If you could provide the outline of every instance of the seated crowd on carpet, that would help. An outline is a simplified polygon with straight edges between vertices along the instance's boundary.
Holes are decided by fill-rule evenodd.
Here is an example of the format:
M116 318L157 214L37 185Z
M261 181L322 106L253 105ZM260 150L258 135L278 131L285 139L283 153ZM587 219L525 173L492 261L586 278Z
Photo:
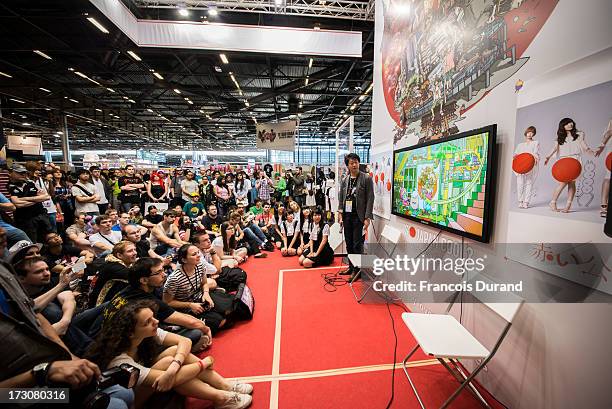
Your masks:
M248 273L239 266L251 257L263 258L277 250L284 256L297 256L296 263L306 268L332 264L334 254L328 242L331 214L329 194L334 179L325 180L323 175L303 175L301 168L281 174L271 174L272 167L251 172L226 168L226 172L202 166L197 175L191 170L175 170L172 175L162 170L138 171L131 164L121 169L102 170L95 166L68 174L53 165L31 162L11 166L8 184L0 187L0 338L14 346L1 355L0 387L68 386L82 402L95 392L94 381L103 372L127 363L140 371L132 389L117 385L104 387L108 408L153 407L185 395L213 402L214 408L242 408L250 405L253 387L248 384L228 381L214 370L214 360L204 352L219 331L226 331L244 317L235 308Z

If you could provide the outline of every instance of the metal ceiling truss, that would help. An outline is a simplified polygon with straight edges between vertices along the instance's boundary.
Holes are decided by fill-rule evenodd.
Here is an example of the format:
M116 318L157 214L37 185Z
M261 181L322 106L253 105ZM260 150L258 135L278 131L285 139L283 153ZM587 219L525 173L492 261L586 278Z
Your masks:
M282 0L278 6L275 0L236 0L214 1L182 0L134 0L133 3L142 8L183 8L201 11L205 11L212 7L220 11L293 15L305 17L323 17L328 18L373 21L375 0L361 1L349 1L309 0Z

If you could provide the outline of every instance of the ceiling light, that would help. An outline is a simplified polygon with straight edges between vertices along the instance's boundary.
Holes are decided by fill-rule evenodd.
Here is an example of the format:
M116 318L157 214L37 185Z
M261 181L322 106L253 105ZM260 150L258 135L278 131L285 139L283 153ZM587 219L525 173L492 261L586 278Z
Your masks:
M213 118L209 115L206 115L207 119L211 120Z
M126 52L128 53L127 54L131 56L131 57L137 61L142 61L142 60L137 54L130 50Z
M173 91L178 94L181 94L181 91L178 89L174 89Z
M365 95L361 95L360 97L359 95L359 100L361 101L365 99L367 97Z
M107 88L109 87L105 88L110 92L115 93L116 91L111 88Z
M74 72L75 71L74 68L70 67L69 66L68 71Z
M80 102L74 99L71 98L68 100L78 104Z
M107 29L96 20L92 17L89 17L86 19L101 31L106 34L110 33L109 32Z
M354 110L356 108L356 104L354 104L349 108L352 110Z
M31 124L26 122L22 123L22 126L31 126Z
M153 72L153 76L154 76L160 80L164 80L164 77L158 73L157 72Z
M179 15L180 15L185 17L189 15L189 11L186 9L184 5L180 5L178 11Z
M222 71L221 67L217 66L214 66L215 71L218 72L222 72Z
M103 112L101 109L97 108L95 108L95 111L99 112Z
M151 113L153 113L153 110L149 108L146 110Z
M49 92L50 94L51 90L41 87L38 88L43 91L48 92Z
M86 79L88 78L87 75L84 74L80 72L76 71L75 70L75 74L81 77Z
M210 16L217 16L218 14L218 12L216 8L210 7L208 10L209 17Z
M23 104L25 104L25 102L17 99L11 98L8 99L18 103Z
M308 67L309 69L312 68L313 62L313 58L310 58Z
M345 114L344 113L343 118L347 118L347 116L349 115Z
M249 102L245 100L245 102L244 102L246 107L249 107L250 106Z
M220 54L220 58L221 60L224 64L228 64L229 62L225 54L221 53L223 54Z
M129 98L127 96L123 96L123 99L128 100Z
M305 86L308 86L309 82L309 77L307 76L305 80Z
M136 103L136 101L132 99L129 99L128 102L132 103Z
M366 95L373 87L373 84L372 82L366 91Z
M186 101L191 105L195 104L192 102L194 101L189 100Z
M45 53L39 50L33 50L33 52L49 60L52 60L52 57L51 57Z
M242 90L239 89L238 91L240 96L243 96L243 94Z

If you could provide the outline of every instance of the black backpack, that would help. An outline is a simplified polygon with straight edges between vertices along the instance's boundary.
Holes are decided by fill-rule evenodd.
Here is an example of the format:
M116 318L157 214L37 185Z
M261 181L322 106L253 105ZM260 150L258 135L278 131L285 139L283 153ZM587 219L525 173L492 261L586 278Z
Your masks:
M245 283L240 284L238 289L234 296L233 311L232 318L237 321L244 320L251 320L253 316L255 304L253 295L250 289Z
M228 292L233 292L238 290L240 284L246 283L247 279L247 273L242 269L238 267L231 268L227 266L222 268L220 273L216 280L218 287L225 289Z

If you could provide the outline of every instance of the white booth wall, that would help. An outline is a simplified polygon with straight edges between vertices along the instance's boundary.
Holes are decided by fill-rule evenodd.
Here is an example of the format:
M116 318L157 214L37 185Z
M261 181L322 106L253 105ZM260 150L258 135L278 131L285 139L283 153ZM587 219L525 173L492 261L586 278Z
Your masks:
M529 59L516 73L494 88L465 114L465 118L455 124L461 132L497 123L498 171L491 243L524 242L610 242L602 231L602 224L569 219L562 221L557 217L521 213L511 209L512 177L511 165L517 132L523 134L516 126L518 108L612 80L612 2L608 0L560 0L544 24L524 53ZM509 408L595 408L612 407L612 391L609 385L612 374L612 356L610 352L612 304L539 304L529 303L523 307L510 333L494 359L478 377L478 381ZM392 152L396 124L387 110L383 93L382 45L384 24L382 0L376 3L375 59L371 156ZM501 328L499 323L478 305L465 304L463 308L463 324L479 338L490 341L496 337ZM438 231L390 214L390 219L376 216L374 225L379 233L387 222L402 228L404 241L429 241ZM445 306L408 304L414 312L439 311ZM598 145L601 135L588 135L591 147ZM453 234L444 233L440 236L450 240L458 240ZM523 83L522 89L516 90L519 78ZM414 138L401 146L417 143ZM400 0L395 3L413 4L409 1ZM537 135L542 138L551 138L555 135ZM398 351L402 357L408 351Z

